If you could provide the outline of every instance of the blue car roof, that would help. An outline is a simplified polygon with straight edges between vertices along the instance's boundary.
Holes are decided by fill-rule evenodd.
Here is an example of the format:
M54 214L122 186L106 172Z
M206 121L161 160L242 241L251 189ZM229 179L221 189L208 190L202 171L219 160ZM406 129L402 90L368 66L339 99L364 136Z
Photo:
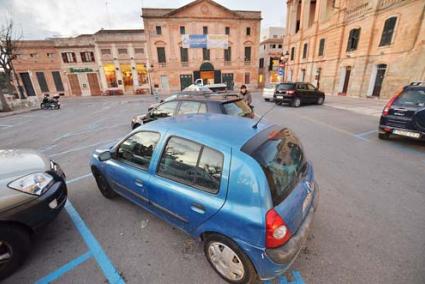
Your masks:
M143 126L144 129L158 130L161 129L171 129L177 132L183 130L193 132L206 138L224 143L232 147L240 148L250 139L263 130L272 126L272 124L262 121L258 125L256 129L252 127L259 119L251 119L228 115L211 113L206 114L199 114L181 115L170 118L157 120L149 123Z

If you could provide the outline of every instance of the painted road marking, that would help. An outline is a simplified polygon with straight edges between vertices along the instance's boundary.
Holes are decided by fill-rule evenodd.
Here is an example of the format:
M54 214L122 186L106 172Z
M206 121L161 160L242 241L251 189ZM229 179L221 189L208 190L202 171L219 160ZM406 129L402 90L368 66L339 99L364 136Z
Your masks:
M288 279L283 275L280 276L272 280L268 280L263 282L265 284L270 284L275 283L277 282L279 284L303 284L305 283L302 277L301 278L301 273L298 271L294 270L293 269L292 274L293 281L288 281Z
M89 251L67 263L55 271L44 277L36 281L35 284L45 284L50 283L58 279L64 274L72 270L81 264L93 257L92 253Z
M121 277L120 273L116 270L111 261L106 254L94 236L91 232L69 200L65 203L65 209L79 232L90 251L96 260L102 271L107 280L112 284L118 284L125 283L124 279Z
M5 128L5 129L13 127L13 125L0 125L0 128Z
M356 134L354 134L354 138L355 137L361 140L365 141L369 141L370 140L365 137L371 134L376 133L379 131L375 129L376 130L372 130Z

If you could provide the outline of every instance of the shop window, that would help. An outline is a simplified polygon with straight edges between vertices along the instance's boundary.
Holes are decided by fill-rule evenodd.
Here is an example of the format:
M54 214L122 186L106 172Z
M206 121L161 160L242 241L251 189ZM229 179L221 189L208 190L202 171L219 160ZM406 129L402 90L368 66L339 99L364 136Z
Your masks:
M138 77L139 85L147 84L147 71L144 64L137 64L136 67Z
M323 38L321 39L320 40L319 45L319 49L318 56L323 56L324 54L325 43L325 39Z
M349 34L347 46L347 51L353 51L357 49L360 37L360 33L361 29L359 28L355 28L357 29L352 29Z
M133 85L133 78L132 74L131 65L129 64L121 64L120 67L122 73L123 83L126 90L129 89L131 89Z
M180 34L183 35L185 34L185 26L180 26Z
M163 47L157 47L158 62L161 63L166 63L166 59L165 48Z
M109 88L111 88L118 87L117 82L115 67L115 65L113 64L104 64L104 71L108 87Z
M397 17L391 17L386 20L384 26L382 33L380 42L379 46L385 46L390 45L392 41L395 28L397 20Z
M62 59L64 63L73 63L77 62L76 55L74 52L63 52L62 55Z

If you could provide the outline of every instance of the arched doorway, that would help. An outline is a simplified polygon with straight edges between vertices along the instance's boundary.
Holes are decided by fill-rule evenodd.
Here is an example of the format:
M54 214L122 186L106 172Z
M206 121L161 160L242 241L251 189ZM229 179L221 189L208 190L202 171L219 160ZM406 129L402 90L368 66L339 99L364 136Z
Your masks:
M214 83L215 74L214 73L214 66L209 62L205 62L201 64L200 69L200 77L205 85Z

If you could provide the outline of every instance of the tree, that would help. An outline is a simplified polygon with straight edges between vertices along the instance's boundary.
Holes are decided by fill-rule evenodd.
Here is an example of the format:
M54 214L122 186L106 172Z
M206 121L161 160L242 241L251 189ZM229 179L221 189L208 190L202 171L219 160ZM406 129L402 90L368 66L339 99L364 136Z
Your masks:
M0 67L3 71L6 79L7 87L9 94L14 94L14 88L12 82L14 76L18 85L18 89L22 89L20 85L19 77L17 75L13 66L13 61L17 56L17 51L19 48L19 41L21 38L21 34L17 34L14 29L13 20L8 20L5 25L4 24L0 30ZM7 103L4 93L0 92L0 100L3 107L3 111L11 111L10 107ZM25 98L21 91L21 98Z

